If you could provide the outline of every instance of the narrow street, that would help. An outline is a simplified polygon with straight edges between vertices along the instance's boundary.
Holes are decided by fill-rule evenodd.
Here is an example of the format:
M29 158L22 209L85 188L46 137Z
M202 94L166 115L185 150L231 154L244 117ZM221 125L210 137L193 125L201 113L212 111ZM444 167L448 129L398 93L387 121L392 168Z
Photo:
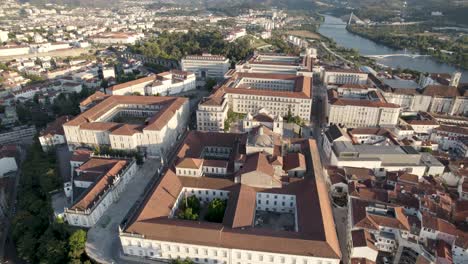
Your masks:
M329 182L328 175L325 168L329 165L328 159L325 157L322 146L323 140L323 132L326 127L326 118L327 90L325 86L321 84L313 84L313 95L312 116L311 120L313 121L311 129L317 142L319 152L324 170L323 174L327 182ZM347 232L348 223L347 219L348 215L347 207L342 208L334 206L333 202L332 203L332 207L336 230L342 254L342 259L348 259L347 239L348 231ZM331 194L330 196L330 201L333 201Z
M161 165L159 160L148 159L138 171L133 179L129 183L117 202L113 203L95 226L89 229L86 244L86 252L90 258L101 263L132 263L131 261L121 258L121 250L119 236L119 226L122 221L134 204L138 202L142 197L146 188L154 177L159 177L156 172Z

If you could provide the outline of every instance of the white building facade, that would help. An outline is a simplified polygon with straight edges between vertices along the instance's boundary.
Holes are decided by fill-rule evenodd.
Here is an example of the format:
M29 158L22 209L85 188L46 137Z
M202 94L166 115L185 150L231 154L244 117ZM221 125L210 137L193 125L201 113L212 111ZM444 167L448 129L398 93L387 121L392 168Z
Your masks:
M181 60L181 67L183 71L192 72L195 74L197 80L203 81L209 79L215 79L219 80L224 78L225 73L229 70L230 66L229 60L223 56L207 54L200 55L193 55L187 56Z

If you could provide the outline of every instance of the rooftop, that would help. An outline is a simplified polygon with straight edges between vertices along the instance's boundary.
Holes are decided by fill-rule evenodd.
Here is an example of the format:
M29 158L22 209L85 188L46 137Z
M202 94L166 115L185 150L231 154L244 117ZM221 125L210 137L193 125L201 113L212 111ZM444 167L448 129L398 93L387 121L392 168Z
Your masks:
M75 202L70 209L83 211L92 208L105 192L109 189L117 175L121 173L132 161L125 159L101 158L91 158L80 166L77 170L80 174L74 179L77 180L92 181L93 183Z
M312 140L305 140L303 144L304 154L310 161L311 166L307 166L308 175L303 179L291 182L280 187L266 188L256 188L236 182L229 178L211 177L207 176L199 177L189 177L177 176L173 168L169 168L152 190L146 197L139 208L123 228L125 233L144 235L145 238L211 246L310 256L314 256L339 259L341 255L336 234L328 193L325 183L322 179L322 171L316 143ZM169 217L171 209L174 205L179 194L184 187L208 189L225 190L230 192L223 223L184 220ZM290 194L296 196L297 220L298 231L292 231L272 229L266 226L260 227L255 225L256 193ZM177 159L200 156L201 147L213 145L237 148L235 142L246 138L241 134L214 133L191 131L185 139L177 154ZM270 162L263 158L265 154L257 153L258 162ZM242 171L249 170L249 166L245 165ZM254 166L255 171L259 166Z
M83 129L107 131L115 131L120 134L126 134L130 135L136 132L140 132L143 130L161 130L173 116L188 100L187 98L177 97L164 97L142 96L121 96L115 95L106 98L91 108L77 116L72 120L64 124L64 126L78 126ZM147 124L138 127L114 122L105 122L101 121L101 117L110 111L118 107L133 107L138 108L144 108L146 107L154 109L156 106L160 109L148 120Z

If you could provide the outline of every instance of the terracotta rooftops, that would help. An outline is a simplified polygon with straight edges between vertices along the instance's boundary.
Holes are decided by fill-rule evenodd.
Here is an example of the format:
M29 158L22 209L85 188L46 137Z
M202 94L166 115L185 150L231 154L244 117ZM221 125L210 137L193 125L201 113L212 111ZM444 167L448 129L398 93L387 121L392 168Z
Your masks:
M460 93L457 87L452 86L438 85L429 85L425 87L423 92L422 93L423 95L432 96L449 97L453 97L460 96Z
M110 90L108 91L113 91L123 89L136 85L143 84L147 83L147 84L151 83L156 80L157 76L155 75L151 75L146 77L145 77L131 81L115 85L106 89Z
M99 91L96 92L82 101L80 104L80 106L87 106L93 103L96 103L101 101L111 96Z
M339 96L336 90L329 90L328 93L329 100L330 104L335 105L345 106L348 105L352 106L373 107L398 108L400 108L400 106L396 104L390 103L388 103L382 98L380 93L375 91L371 91L376 94L376 100L366 99L358 99L350 98Z
M259 113L254 116L253 115L253 120L260 122L274 122L274 119L272 117L265 113Z
M63 124L67 122L71 119L71 116L66 115L64 116L58 117L57 119L47 125L47 126L44 130L40 132L40 136L60 135L64 135Z
M302 179L294 181L277 188L255 188L235 182L231 179L205 176L201 177L189 177L177 176L172 168L169 168L159 181L147 195L139 207L123 228L123 234L141 235L149 239L227 248L234 248L258 251L340 259L341 255L326 185L321 175L322 171L316 143L312 140L308 140L305 144L310 153L304 156L312 157L313 166L308 168L309 175ZM171 210L184 188L194 188L224 190L230 193L224 218L222 223L184 220L170 217ZM256 204L256 197L258 192L296 195L297 225L298 231L284 231L261 227L255 227L254 221ZM205 135L194 131L189 133L179 151L178 155L183 157L198 152L199 147L192 144L199 144L197 139ZM219 133L221 142L228 143L235 134L227 134L226 138L222 138L224 133ZM211 138L208 142L218 142Z
M257 73L235 73L231 78L222 84L220 88L215 91L210 97L211 98L215 97L222 98L226 93L231 94L240 94L264 96L298 98L311 99L312 79L311 77L288 74L279 74ZM292 91L284 91L269 89L258 89L245 85L238 86L238 82L243 78L261 79L270 80L289 80L294 82ZM219 103L222 100L218 99Z
M377 230L381 227L390 227L402 230L411 231L412 227L421 225L417 217L405 214L403 207L393 207L382 203L378 203L352 198L350 205L352 212L352 225L356 227Z
M75 180L79 180L82 173L85 181L95 181L77 200L70 210L78 210L83 211L92 208L95 204L113 183L113 181L118 174L122 172L132 161L124 159L95 158L94 158L91 158L80 166L77 170L79 173Z
M361 229L359 230L355 230L351 231L351 234L353 247L367 247L372 249L376 251L378 251L378 250L375 246L375 239L372 234L365 230Z
M199 169L203 163L203 161L202 159L192 158L182 158L176 165L176 167L180 168L195 169Z
M447 221L437 217L432 216L426 213L422 213L422 226L426 228L430 229L444 233L456 236L457 234L457 230L455 226L451 223Z
M64 126L78 126L82 129L105 131L116 131L117 134L122 135L132 135L140 130L159 130L163 128L174 115L188 100L187 98L177 97L163 97L141 96L123 96L116 95L108 97L99 103L76 117L72 120L64 124ZM101 117L110 111L121 106L122 104L122 108L128 107L132 108L142 108L149 107L152 111L156 105L159 109L156 114L149 119L146 125L138 126L112 122L108 122L100 120Z
M73 162L84 162L88 160L93 152L92 150L86 149L76 149L73 153L71 158L70 161Z
M284 162L283 169L286 171L299 168L302 169L306 169L306 163L304 155L301 153L288 153L283 159L283 164Z
M433 129L437 132L447 133L451 133L464 135L468 135L468 129L463 127L455 126L450 126L442 125Z

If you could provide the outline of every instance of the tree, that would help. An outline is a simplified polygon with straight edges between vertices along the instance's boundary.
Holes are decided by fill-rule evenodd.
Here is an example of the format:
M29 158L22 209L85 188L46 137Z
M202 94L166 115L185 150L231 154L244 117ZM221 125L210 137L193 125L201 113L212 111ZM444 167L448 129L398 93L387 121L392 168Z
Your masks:
M214 87L217 83L216 79L208 78L205 82L205 89L206 89L210 91L212 91Z
M103 88L107 88L108 86L109 85L107 80L105 79L104 78L101 82L100 87Z
M80 229L76 231L70 236L68 240L69 248L68 257L71 259L81 259L82 255L85 253L86 233L85 231Z
M173 260L172 259L171 264L195 264L195 262L194 262L190 259L189 258L183 259L178 258Z
M178 218L188 220L197 220L199 219L199 215L198 214L193 212L194 210L191 208L186 208L182 210L178 213Z
M207 213L205 217L205 220L210 222L214 222L221 223L223 220L224 215L227 204L226 200L222 200L218 198L214 198L209 204Z
M180 219L193 220L198 220L199 216L200 208L200 202L198 198L194 195L191 195L193 196L183 198L179 205L179 211L178 216Z

